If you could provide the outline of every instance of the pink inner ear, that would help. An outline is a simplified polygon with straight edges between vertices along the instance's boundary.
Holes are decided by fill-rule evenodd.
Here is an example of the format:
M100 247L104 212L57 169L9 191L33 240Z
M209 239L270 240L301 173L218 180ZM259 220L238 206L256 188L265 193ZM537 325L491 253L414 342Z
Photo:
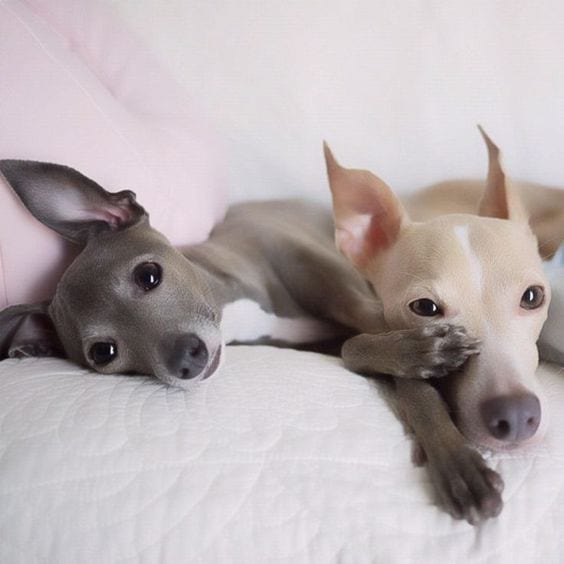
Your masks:
M497 202L496 201L497 207L497 212L501 218L505 219L509 219L510 217L508 202L508 197L506 189L504 187L503 191L497 194L496 198Z
M357 239L352 233L345 229L341 229L337 228L335 232L335 239L336 245L340 252L351 260L356 263L360 262L359 259L364 253L364 248L361 240Z
M369 254L371 254L379 250L383 250L389 247L396 238L399 230L399 223L397 228L394 228L393 226L385 216L381 215L380 216L374 215L371 219L366 234L366 241L365 245Z
M335 236L337 246L341 252L359 266L363 266L368 259L390 246L396 240L400 225L400 221L392 221L384 214L370 216L366 215L360 215L341 223L341 227L337 227Z
M479 215L487 217L492 217L502 219L510 219L510 215L508 199L509 195L506 188L503 176L500 177L493 186L488 186L487 190L479 204Z
M82 209L82 217L91 221L100 220L108 223L111 230L116 230L126 225L131 221L132 215L129 205L122 204L124 205L109 205L103 208L97 209L87 208L89 209Z

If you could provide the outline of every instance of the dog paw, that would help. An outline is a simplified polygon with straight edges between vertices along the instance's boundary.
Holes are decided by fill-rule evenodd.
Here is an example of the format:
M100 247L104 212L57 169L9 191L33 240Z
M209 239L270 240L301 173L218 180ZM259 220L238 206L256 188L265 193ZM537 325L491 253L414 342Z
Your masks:
M443 377L457 370L472 356L479 353L479 342L468 335L464 327L447 324L434 324L427 326L410 330L402 347L404 351L403 361L407 361L403 367L401 376L427 379Z
M448 456L428 457L427 465L437 498L438 504L456 519L463 519L472 525L476 525L484 520L498 516L503 507L502 494L504 484L500 475L488 467L480 454L467 445L462 445L453 451L449 451Z
M16 358L18 359L34 357L52 357L61 356L60 351L55 347L49 343L38 341L35 342L25 343L14 346L8 351L8 356L11 358Z

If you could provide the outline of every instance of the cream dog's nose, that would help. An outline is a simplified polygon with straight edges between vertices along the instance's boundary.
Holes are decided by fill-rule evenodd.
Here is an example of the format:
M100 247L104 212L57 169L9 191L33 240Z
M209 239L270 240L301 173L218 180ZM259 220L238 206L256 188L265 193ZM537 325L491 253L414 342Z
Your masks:
M495 397L482 403L480 410L483 421L492 436L500 441L511 442L522 442L532 437L537 432L541 417L541 409L539 400L534 394L522 394Z

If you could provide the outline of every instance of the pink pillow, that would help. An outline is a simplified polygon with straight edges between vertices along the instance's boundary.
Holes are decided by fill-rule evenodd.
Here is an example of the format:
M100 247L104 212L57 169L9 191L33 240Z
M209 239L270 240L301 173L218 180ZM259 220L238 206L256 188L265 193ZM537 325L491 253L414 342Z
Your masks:
M0 158L41 160L70 165L111 191L134 189L140 203L149 211L152 225L166 234L175 245L201 242L224 213L225 201L218 179L211 137L182 90L127 31L109 7L90 0L4 0L0 5ZM39 301L50 297L62 272L77 250L31 217L4 181L0 178L0 309L9 304Z

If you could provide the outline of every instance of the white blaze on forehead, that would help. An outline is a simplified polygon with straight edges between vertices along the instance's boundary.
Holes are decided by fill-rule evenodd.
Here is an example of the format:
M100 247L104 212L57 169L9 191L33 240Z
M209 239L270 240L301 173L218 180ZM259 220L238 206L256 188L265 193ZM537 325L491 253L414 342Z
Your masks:
M456 225L454 229L455 234L463 250L469 265L469 269L472 281L476 289L481 292L482 288L482 266L478 257L471 246L469 232L469 225Z
M330 325L310 317L289 318L276 316L263 310L258 303L249 299L241 299L226 305L223 310L221 326L222 337L225 343L236 342L253 342L263 338L267 338L292 343L307 343L325 340L336 336L334 330Z

